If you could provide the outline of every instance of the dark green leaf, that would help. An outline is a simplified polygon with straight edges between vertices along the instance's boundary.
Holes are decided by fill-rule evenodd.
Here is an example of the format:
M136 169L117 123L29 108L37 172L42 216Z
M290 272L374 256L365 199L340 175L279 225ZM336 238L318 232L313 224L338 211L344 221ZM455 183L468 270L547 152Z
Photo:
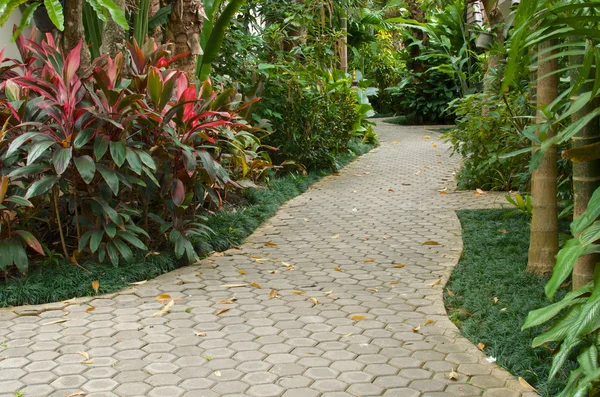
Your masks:
M101 164L97 164L97 169L100 173L116 197L119 192L119 179L116 173L111 169Z
M62 147L54 152L53 157L53 163L55 170L58 175L62 175L66 170L69 166L72 155L72 147L66 148L62 148Z
M117 142L111 141L110 144L110 152L113 160L118 167L121 167L124 163L126 159L126 148L125 143L121 142Z
M86 184L90 184L94 178L96 170L96 166L94 160L89 156L85 155L78 157L74 158L74 162L79 173Z
M24 198L29 199L41 195L49 191L58 181L60 177L53 175L47 176L43 178L32 183L29 187Z

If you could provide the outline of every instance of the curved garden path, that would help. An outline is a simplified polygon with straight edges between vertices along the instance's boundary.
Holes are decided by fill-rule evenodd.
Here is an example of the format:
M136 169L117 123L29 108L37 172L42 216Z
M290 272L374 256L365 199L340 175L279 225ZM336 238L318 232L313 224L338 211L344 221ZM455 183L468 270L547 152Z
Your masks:
M358 396L435 397L448 396L533 397L509 373L486 361L486 357L459 334L444 312L441 287L462 251L461 231L454 209L493 206L500 196L452 192L453 175L458 160L451 157L437 134L418 127L400 127L379 122L381 146L347 166L339 174L325 178L306 193L287 203L240 247L115 294L40 306L0 310L0 397L13 397L22 391L26 397L109 396L191 397L236 396L335 397ZM169 302L154 299L163 293L177 299L166 316L152 316ZM457 379L448 379L452 369L457 372ZM242 287L225 286L233 284L248 284ZM422 245L433 240L439 245ZM231 298L232 304L218 302ZM439 194L447 186L448 194Z

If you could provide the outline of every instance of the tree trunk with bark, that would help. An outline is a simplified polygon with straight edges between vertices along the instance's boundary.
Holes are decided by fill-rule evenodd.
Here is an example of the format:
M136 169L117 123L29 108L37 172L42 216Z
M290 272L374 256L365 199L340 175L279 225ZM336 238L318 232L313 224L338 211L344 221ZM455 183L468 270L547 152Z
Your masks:
M204 8L202 0L176 0L173 4L167 27L168 36L174 41L174 55L190 53L179 60L173 65L184 72L191 82L196 78L196 68L197 56L202 54L202 50L200 44L200 34L204 18Z
M488 23L493 28L491 32L494 38L493 44L491 48L488 52L488 56L487 69L484 78L484 95L490 95L493 91L495 83L502 80L501 62L504 57L504 44L505 40L504 31L505 20L503 15L498 6L498 0L484 0L482 2Z
M157 27L153 29L149 32L149 36L153 38L154 39L156 43L161 43L163 38L163 34L162 30L160 26L157 26ZM160 0L150 0L149 15L150 18L154 16L160 9Z
M125 48L125 30L110 18L104 25L104 28L102 34L102 40L101 51L103 54L107 54L114 58L118 54L123 52ZM124 0L114 0L115 4L125 13L126 1ZM138 44L142 46L142 43Z
M540 274L544 274L552 272L555 262L555 256L558 251L557 182L557 148L553 145L544 153L539 167L532 172L531 183L531 194L533 201L532 217L530 231L530 241L527 270ZM558 68L558 59L547 59L555 54L554 50L538 56L537 103L537 123L544 123L546 119L542 111L546 106L554 101L558 95L558 76L555 72ZM553 40L539 45L538 51L541 53L556 44ZM549 128L547 132L547 138L554 136L555 132L554 128Z
M84 41L81 51L80 60L80 70L84 69L90 66L91 62L91 54L85 42L85 34L83 22L83 0L70 0L65 2L64 9L65 28L62 36L62 46L65 53L70 52L80 41Z
M410 15L410 18L421 23L426 23L425 13L417 0L407 0L406 7ZM424 72L424 67L422 62L417 59L421 54L419 45L415 44L409 47L409 53L412 59L410 65L407 65L409 69L416 73L420 73ZM411 29L411 33L415 40L422 42L426 41L426 36L425 32L419 29ZM413 44L412 42L407 44Z
M600 185L600 160L596 159L591 161L583 162L573 162L573 169L574 219L580 216L586 209L589 201L593 193ZM596 254L591 254L579 258L575 264L572 277L572 287L574 291L593 280L593 275L596 263L600 262L600 255ZM578 132L572 139L572 148L576 148L600 142L600 131L598 119L595 119ZM591 112L599 104L592 102L586 105L579 111L572 116L573 123ZM583 55L570 57L570 61L572 65L579 65L583 64ZM579 91L580 94L584 92L592 90L593 83L585 83ZM579 69L572 69L571 82L575 82L579 77ZM594 80L594 73L592 72L588 78ZM579 41L578 38L573 38L573 41Z
M344 73L348 73L348 55L347 34L348 30L347 23L347 14L345 9L344 9L340 19L340 29L343 35L339 43L339 62L340 70L344 72Z

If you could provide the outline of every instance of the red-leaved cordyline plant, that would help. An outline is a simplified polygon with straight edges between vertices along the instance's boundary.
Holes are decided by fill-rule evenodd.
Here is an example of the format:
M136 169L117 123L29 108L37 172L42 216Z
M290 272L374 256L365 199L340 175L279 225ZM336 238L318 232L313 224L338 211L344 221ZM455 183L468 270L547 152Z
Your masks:
M189 83L182 72L167 69L173 61L166 46L158 46L151 39L140 48L136 43L129 44L129 54L96 59L89 70L81 71L79 63L82 42L65 56L49 36L40 43L21 37L18 41L24 62L8 61L8 65L0 64L0 119L5 127L0 137L0 173L6 186L4 197L23 197L19 205L33 207L38 218L50 220L40 229L40 221L30 220L24 226L44 230L40 239L50 247L59 237L64 255L74 262L95 254L100 262L108 260L115 265L133 260L147 250L155 251L171 245L177 258L193 261L197 258L193 243L195 237L211 233L205 225L205 214L211 206L222 206L223 191L246 186L270 166L253 129L238 115L249 103L241 103L233 90L215 91L209 79L200 86ZM40 245L26 235L23 241L40 253Z

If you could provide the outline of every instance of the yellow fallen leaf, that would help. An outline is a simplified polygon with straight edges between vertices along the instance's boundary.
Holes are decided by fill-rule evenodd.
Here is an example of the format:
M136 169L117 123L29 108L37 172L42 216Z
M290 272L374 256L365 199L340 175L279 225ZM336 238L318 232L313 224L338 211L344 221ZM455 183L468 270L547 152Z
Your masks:
M222 314L230 310L231 309L226 308L228 309L224 309L216 310L218 311L214 314L218 315Z
M84 311L86 312L90 312L95 310L95 307L89 307Z
M431 139L431 137L427 135L426 135L421 138L423 139Z
M434 142L432 142L432 146L433 148L437 148L437 144Z
M98 294L100 283L99 285L99 280L96 280L92 281L91 285L96 294Z
M335 234L337 235L334 235L330 238L334 239L338 239L340 236L340 234Z
M380 291L374 288L366 288L366 290L374 292L378 292Z
M78 392L75 392L68 395L67 397L74 397L83 396L87 395L87 393L82 391Z
M158 296L154 299L159 301L168 300L172 299L170 295L166 294L162 294Z
M291 294L294 295L302 295L307 293L304 291L292 291Z
M221 304L232 304L235 302L231 299L224 299L226 300L222 300L217 303Z
M408 265L406 264L398 264L393 267L395 268L399 268L397 269L403 268Z
M376 260L372 258L370 259L364 260L365 263L371 263L375 261Z
M455 295L452 291L448 289L447 292L447 293L450 297L454 297Z
M278 291L277 291L274 289L272 289L269 294L270 298L278 298L279 296Z
M41 324L42 325L50 325L62 323L68 321L67 319L58 319L60 320L55 320Z
M434 320L428 319L424 324L424 326L426 326L434 322Z
M325 292L324 291L324 295L328 295L332 293L334 291L330 290Z
M423 242L422 245L441 245L438 242L430 240Z
M90 360L90 357L88 353L87 352L79 351L75 353L82 355L85 359L86 360Z
M365 319L365 316L360 315L356 315L351 317L351 320L355 321L359 321Z
M340 267L336 267L332 269L339 272L343 272L343 271Z
M252 257L251 255L251 258L255 259L259 259L262 257L260 256L253 255Z
M395 285L400 283L398 281L394 281L389 283L391 285Z
M252 286L259 289L263 289L262 288L260 284L256 282L252 282L251 285Z
M397 141L391 142L395 145L399 143L398 141Z
M245 287L249 285L248 283L238 283L236 284L226 284L221 286L221 287L226 288L232 288Z
M246 271L245 271L241 269L240 270L239 268L238 273L242 275L246 275L247 274Z
M483 351L485 347L485 344L483 343L479 343L478 342L477 347L480 351Z
M277 247L277 244L270 242L265 242L264 245L268 247Z
M160 252L150 252L146 254L145 257L146 259L149 256L156 256L160 255Z
M419 326L421 325L417 325L417 326L412 329L412 330L414 333L418 333L419 332L421 327Z
M94 363L93 362L92 360L87 360L89 361L83 361L82 364L90 365Z
M441 190L440 195L447 195L448 194L447 191L442 191Z
M312 297L308 298L316 305L320 304L319 303L319 302L316 298Z
M448 376L448 379L453 380L458 380L458 375L455 371L454 369L453 369Z
M441 283L441 279L437 279L439 280L435 280L435 281L426 285L431 286L432 286L432 287L437 285Z
M441 154L437 154L434 156L441 157Z
M206 333L204 332L195 332L195 336L201 337L205 337L206 335Z
M520 377L519 376L518 380L521 386L522 386L527 389L531 391L537 391L534 387L527 382L524 378Z
M483 195L488 194L482 190L478 188L477 190L476 188L476 193L480 194L478 195Z
M499 302L499 298L495 297L493 299L494 304L498 303Z
M158 316L162 316L168 313L175 302L174 300L170 300L162 309L158 311L153 314L153 317Z

